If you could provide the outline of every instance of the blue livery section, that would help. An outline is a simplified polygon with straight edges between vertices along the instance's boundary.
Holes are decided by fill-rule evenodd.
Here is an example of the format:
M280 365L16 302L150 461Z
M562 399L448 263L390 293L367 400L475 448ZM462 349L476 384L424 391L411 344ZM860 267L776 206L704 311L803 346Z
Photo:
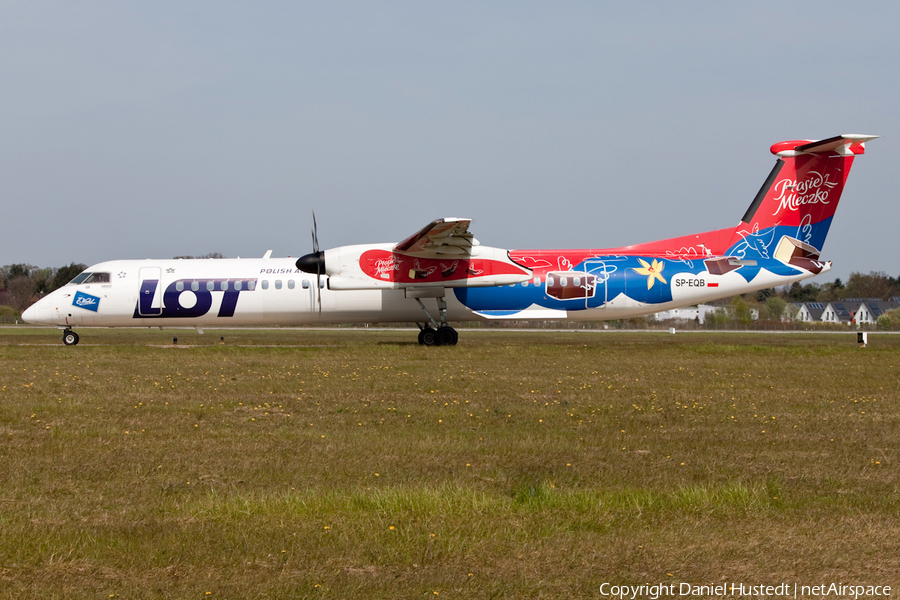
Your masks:
M831 217L813 225L806 223L796 226L773 226L760 231L751 232L738 230L738 234L743 236L742 241L734 244L727 250L726 255L743 260L764 260L766 269L778 275L789 276L802 272L778 260L772 260L777 246L783 237L790 237L820 250L832 221ZM745 266L737 272L749 283L753 280L760 271L760 267Z
M510 317L533 306L560 311L576 311L601 307L620 295L643 304L661 304L673 301L672 286L706 287L710 273L703 259L683 260L656 259L647 257L619 256L591 257L567 271L551 271L545 274L540 284L529 282L499 287L485 287L455 288L454 292L458 300L471 310L493 317ZM732 269L749 283L764 269L779 276L797 276L803 272L779 260L744 252L740 257L749 263ZM695 278L685 278L684 274L693 274Z
M802 224L798 226L773 226L760 231L737 231L743 236L743 240L733 245L727 250L726 255L741 258L772 258L778 242L785 236L793 238L811 246L821 251L833 218L830 217L816 224Z
M535 305L544 308L563 311L574 311L600 307L620 295L645 304L658 304L672 301L671 283L668 274L689 273L699 275L707 272L703 261L679 261L653 258L651 263L642 258L629 256L591 257L567 271L551 271L545 274L540 284L529 282L499 287L477 288L455 288L454 292L458 300L470 309L495 316L509 316Z

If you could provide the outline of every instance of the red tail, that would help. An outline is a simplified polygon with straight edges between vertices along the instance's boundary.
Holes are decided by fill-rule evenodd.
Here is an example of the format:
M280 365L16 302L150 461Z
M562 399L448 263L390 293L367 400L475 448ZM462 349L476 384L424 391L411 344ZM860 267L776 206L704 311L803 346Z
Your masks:
M855 156L864 153L865 142L878 136L843 135L819 141L788 141L774 144L770 151L779 157L778 161L736 229L728 245L731 252L739 248L742 255L769 257L772 245L785 234L821 252L824 242Z

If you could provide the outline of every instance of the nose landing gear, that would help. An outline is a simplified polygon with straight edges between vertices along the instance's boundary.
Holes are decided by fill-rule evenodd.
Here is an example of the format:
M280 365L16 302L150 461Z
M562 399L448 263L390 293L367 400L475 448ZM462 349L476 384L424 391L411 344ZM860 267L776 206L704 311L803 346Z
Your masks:
M77 333L68 328L64 330L62 338L63 343L68 346L72 346L77 345L79 341L79 337Z

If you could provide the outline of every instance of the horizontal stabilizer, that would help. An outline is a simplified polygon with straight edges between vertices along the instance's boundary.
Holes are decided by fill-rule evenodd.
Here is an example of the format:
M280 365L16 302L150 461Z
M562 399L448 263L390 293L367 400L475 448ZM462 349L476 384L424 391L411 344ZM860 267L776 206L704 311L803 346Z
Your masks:
M781 142L773 145L770 149L773 154L783 157L796 156L804 154L834 154L844 156L850 156L861 155L865 153L865 142L875 139L879 137L874 135L846 134L822 140L796 140Z

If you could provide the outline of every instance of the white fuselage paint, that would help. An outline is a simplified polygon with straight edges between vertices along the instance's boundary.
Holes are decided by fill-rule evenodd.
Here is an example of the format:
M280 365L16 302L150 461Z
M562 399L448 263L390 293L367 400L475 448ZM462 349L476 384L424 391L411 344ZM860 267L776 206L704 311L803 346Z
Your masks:
M107 261L90 267L87 271L110 273L109 282L69 284L53 292L28 309L22 316L27 322L67 328L84 327L175 327L291 325L326 323L428 322L419 304L402 289L330 290L323 275L321 290L316 290L316 276L297 270L293 258L265 258L261 259L196 259ZM674 288L672 301L660 304L643 304L624 297L612 298L603 307L572 311L539 309L523 311L505 318L519 319L607 320L644 315L672 308L729 297L764 287L787 284L813 275L805 273L791 278L763 272L751 285L733 273L713 277L719 285L715 289L686 286ZM448 321L485 321L504 317L481 314L471 310L458 301L452 290L448 289L446 296ZM434 318L438 318L437 300L423 297L423 302ZM237 281L242 282L241 290L233 290ZM171 316L177 312L185 313L189 316ZM688 272L686 278L698 277Z

